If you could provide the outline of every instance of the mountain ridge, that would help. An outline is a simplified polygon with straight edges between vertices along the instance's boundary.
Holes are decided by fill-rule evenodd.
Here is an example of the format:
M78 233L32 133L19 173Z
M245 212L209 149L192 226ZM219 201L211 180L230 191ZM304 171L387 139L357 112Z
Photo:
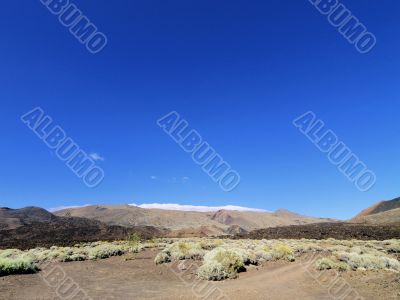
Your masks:
M77 208L71 208L62 210L55 212L55 215L62 216L71 215L69 216L81 217L98 220L108 224L129 227L133 225L140 226L145 225L159 227L163 227L173 231L181 232L187 230L191 232L196 230L203 232L208 230L217 234L228 234L233 231L240 232L245 232L260 228L326 222L332 222L332 219L317 218L304 216L284 210L278 210L277 212L245 211L241 211L221 209L215 212L211 211L206 212L192 211L169 210L154 208L149 209L136 206L126 205L94 205ZM230 228L232 226L237 226L241 228L234 227Z

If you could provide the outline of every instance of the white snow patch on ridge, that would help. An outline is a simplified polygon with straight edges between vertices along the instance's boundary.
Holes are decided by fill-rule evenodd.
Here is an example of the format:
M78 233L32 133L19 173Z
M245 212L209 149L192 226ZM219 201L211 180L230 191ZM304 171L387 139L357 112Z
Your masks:
M244 207L231 205L221 206L199 206L189 205L171 204L151 203L149 204L139 204L141 205L133 204L129 204L130 206L134 206L146 209L154 209L171 210L186 211L207 212L211 212L221 210L241 211L264 212L269 212L269 211L261 209Z

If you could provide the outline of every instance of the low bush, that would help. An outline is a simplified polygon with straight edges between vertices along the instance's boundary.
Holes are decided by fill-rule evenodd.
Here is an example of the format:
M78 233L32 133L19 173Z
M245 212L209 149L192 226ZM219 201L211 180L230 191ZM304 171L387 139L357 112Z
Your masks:
M340 252L335 254L339 261L345 262L354 270L360 269L371 270L377 270L384 269L396 271L400 271L400 262L393 258L384 256L383 255L379 256L368 254L360 254L352 252Z
M261 245L263 246L258 246L255 250L256 261L261 263L267 261L271 261L273 258L270 247L266 245Z
M12 250L4 250L0 255L0 276L8 275L13 274L19 274L32 273L38 270L34 257L26 253L20 251Z
M97 259L102 259L107 258L113 256L118 256L124 254L125 252L123 248L116 245L110 244L102 244L104 245L99 245L88 249L88 258L92 260Z
M238 272L244 269L244 263L243 259L240 254L239 254L234 251L218 247L207 253L204 257L204 262L202 266L198 269L198 276L203 279L210 280L222 280L228 278L236 278Z
M331 259L332 258L323 258L316 261L316 268L319 270L324 270L335 269L339 271L346 271L350 269L349 265L346 263Z
M319 270L323 270L334 269L335 262L332 260L328 258L323 258L316 261L316 268Z
M199 260L203 258L205 251L204 251L199 243L193 243L187 242L181 241L183 242L176 242L166 249L166 253L170 253L171 258L175 260L191 259L195 259Z
M294 249L289 246L285 244L276 244L271 250L272 257L277 260L281 259L285 259L289 261L293 261L295 260L294 255Z
M228 249L241 257L244 264L247 265L251 265L249 264L256 265L258 264L257 256L253 250L236 247L231 247L227 248L223 247L226 249Z
M161 252L156 255L158 256L156 256L154 261L157 265L160 264L171 262L171 258L170 254L169 254L166 252Z

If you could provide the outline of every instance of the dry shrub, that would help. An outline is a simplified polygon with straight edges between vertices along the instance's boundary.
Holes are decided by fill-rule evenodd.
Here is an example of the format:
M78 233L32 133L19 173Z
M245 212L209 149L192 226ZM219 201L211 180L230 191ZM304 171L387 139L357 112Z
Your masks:
M204 257L204 262L202 266L198 269L198 276L203 279L210 280L214 280L219 281L228 278L236 278L239 271L243 270L244 266L244 262L242 256L234 251L219 247L207 253Z

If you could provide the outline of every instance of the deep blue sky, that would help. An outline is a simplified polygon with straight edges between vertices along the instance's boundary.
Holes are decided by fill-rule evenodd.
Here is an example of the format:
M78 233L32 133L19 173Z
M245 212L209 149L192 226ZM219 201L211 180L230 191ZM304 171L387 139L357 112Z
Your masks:
M377 37L377 47L369 54L359 54L308 1L224 1L207 0L199 1L77 1L73 2L108 36L109 43L101 53L92 56L58 21L38 0L34 1L6 1L2 3L0 58L0 102L0 206L20 207L34 205L47 208L68 205L111 203L143 203L156 202L201 205L237 205L274 210L281 207L308 215L348 218L374 202L399 196L400 123L397 118L400 107L399 81L400 25L399 18L400 1L342 1ZM87 188L19 119L20 115L39 105L87 152L97 152L106 159L100 163L106 174L104 182L96 189ZM378 175L377 185L366 194L359 191L291 124L294 118L311 109ZM231 193L223 192L156 124L157 119L172 110L178 111L241 175L241 185ZM188 182L182 182L181 177L189 177Z

